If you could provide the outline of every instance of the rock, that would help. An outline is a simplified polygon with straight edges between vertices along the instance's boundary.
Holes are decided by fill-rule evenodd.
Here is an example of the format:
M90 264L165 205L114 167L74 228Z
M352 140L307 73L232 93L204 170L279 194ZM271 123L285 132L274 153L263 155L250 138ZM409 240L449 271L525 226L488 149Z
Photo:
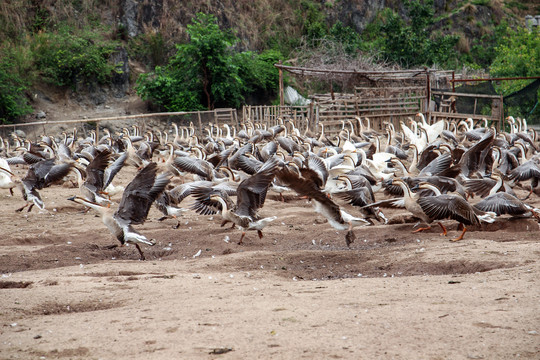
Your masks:
M46 118L46 114L45 112L41 110L42 111L38 111L36 114L36 118L38 119L42 119Z

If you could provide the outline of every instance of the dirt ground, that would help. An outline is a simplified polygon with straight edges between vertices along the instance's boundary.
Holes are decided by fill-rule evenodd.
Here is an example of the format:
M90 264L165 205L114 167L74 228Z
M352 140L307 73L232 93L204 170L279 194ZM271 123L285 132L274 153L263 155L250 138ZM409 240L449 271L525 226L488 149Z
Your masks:
M279 217L265 229L263 240L250 231L241 246L237 244L241 231L220 226L220 216L201 216L191 211L184 212L179 229L173 229L174 220L157 221L161 214L153 207L146 223L136 229L158 243L152 247L142 247L148 261L139 261L136 249L132 246L109 250L104 247L117 242L94 213L66 199L78 193L78 189L64 185L41 190L48 211L14 212L23 202L19 191L12 198L6 189L0 192L0 302L0 358L5 359L317 359L481 359L540 358L540 253L538 224L531 219L502 220L481 231L469 231L461 242L448 241L459 234L456 223L448 220L449 238L441 237L438 231L412 234L414 223L370 226L356 229L357 240L347 249L343 234L332 229L307 201L289 193L286 202L278 201L277 194L270 194L261 214ZM134 168L124 168L113 182L126 185L135 173ZM394 223L404 212L395 210L384 212ZM24 167L12 168L22 176ZM182 203L186 208L193 201L189 198ZM537 196L530 203L540 206Z

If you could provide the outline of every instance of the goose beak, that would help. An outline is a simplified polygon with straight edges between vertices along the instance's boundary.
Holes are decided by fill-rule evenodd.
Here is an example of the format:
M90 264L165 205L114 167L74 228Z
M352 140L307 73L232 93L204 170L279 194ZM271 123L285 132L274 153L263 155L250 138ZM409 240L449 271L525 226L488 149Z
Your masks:
M75 201L76 197L77 196L73 196L69 198L66 200Z

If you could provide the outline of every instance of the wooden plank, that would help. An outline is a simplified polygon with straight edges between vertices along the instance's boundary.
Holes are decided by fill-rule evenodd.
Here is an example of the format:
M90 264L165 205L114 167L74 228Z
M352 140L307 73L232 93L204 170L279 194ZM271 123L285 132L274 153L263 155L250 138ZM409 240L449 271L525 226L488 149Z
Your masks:
M500 95L495 95L477 94L457 93L457 92L437 91L432 91L433 96L434 95L443 95L463 97L468 97L485 98L496 99L500 99Z

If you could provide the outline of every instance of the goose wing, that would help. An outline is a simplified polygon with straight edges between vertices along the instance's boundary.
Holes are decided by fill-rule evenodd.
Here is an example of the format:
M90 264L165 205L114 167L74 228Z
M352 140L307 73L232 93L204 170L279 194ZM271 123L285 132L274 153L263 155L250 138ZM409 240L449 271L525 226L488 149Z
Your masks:
M484 160L491 145L494 139L495 134L492 130L488 130L479 141L463 153L459 162L461 169L462 174L468 177L479 169L480 165Z
M528 180L532 178L540 178L540 168L536 162L530 160L512 170L509 175L509 179L519 181L524 181Z
M272 157L252 176L243 180L238 186L237 191L237 215L256 217L256 211L264 205L267 192L275 176L278 165L278 160L274 157Z
M178 157L173 160L173 165L180 171L187 172L198 175L205 178L210 179L212 178L212 174L213 166L208 162L204 160L195 158L187 157Z
M312 179L302 177L296 172L292 171L289 167L286 166L277 171L276 175L283 184L296 192L300 195L309 197L318 204L321 213L330 220L343 224L344 222L339 205L337 204L323 193L317 185Z
M86 168L86 175L85 186L95 191L99 191L104 189L104 178L105 170L109 164L111 156L111 152L108 150L104 150L97 155L88 165Z
M452 163L452 156L448 153L440 155L435 158L431 161L420 171L419 176L427 176L436 175L441 173L450 167Z
M493 212L498 215L508 214L514 216L521 215L530 210L531 207L520 200L514 196L504 192L500 192L487 197L473 206L477 207L476 208L485 212Z
M141 170L127 186L124 192L118 209L114 216L116 219L120 219L127 224L141 224L145 221L152 204L165 188L170 181L170 176L167 174L162 174L156 177L157 169L157 163L151 162Z
M317 184L321 189L325 186L329 176L329 172L324 161L320 157L313 155L309 155L307 159L307 167L316 173L317 177Z
M225 202L228 209L234 209L235 207L234 203L227 193L220 189L216 189L209 186L196 186L191 190L191 194L195 200L193 204L191 205L191 209L198 213L202 215L212 215L223 211L223 206L219 201L212 199L212 196L217 195L221 197Z
M479 220L472 206L464 199L462 197L449 195L441 195L437 196L432 196L422 197L417 200L418 203L426 215L433 219L440 220L449 218L467 225L479 225Z
M104 182L103 189L105 189L109 186L113 179L116 175L121 169L124 165L128 157L128 153L124 152L111 164L105 169L104 174Z
M481 179L469 179L465 180L464 185L468 192L476 194L483 198L487 196L492 188L496 185L497 181L491 178L485 178Z
M237 158L237 165L239 169L250 175L252 175L256 174L258 170L262 167L263 163L263 162L253 157L249 157L244 155L242 155Z
M370 204L374 203L374 198L373 193L370 188L366 187L360 187L354 189L341 192L334 193L335 196L341 199L354 206L363 207Z

